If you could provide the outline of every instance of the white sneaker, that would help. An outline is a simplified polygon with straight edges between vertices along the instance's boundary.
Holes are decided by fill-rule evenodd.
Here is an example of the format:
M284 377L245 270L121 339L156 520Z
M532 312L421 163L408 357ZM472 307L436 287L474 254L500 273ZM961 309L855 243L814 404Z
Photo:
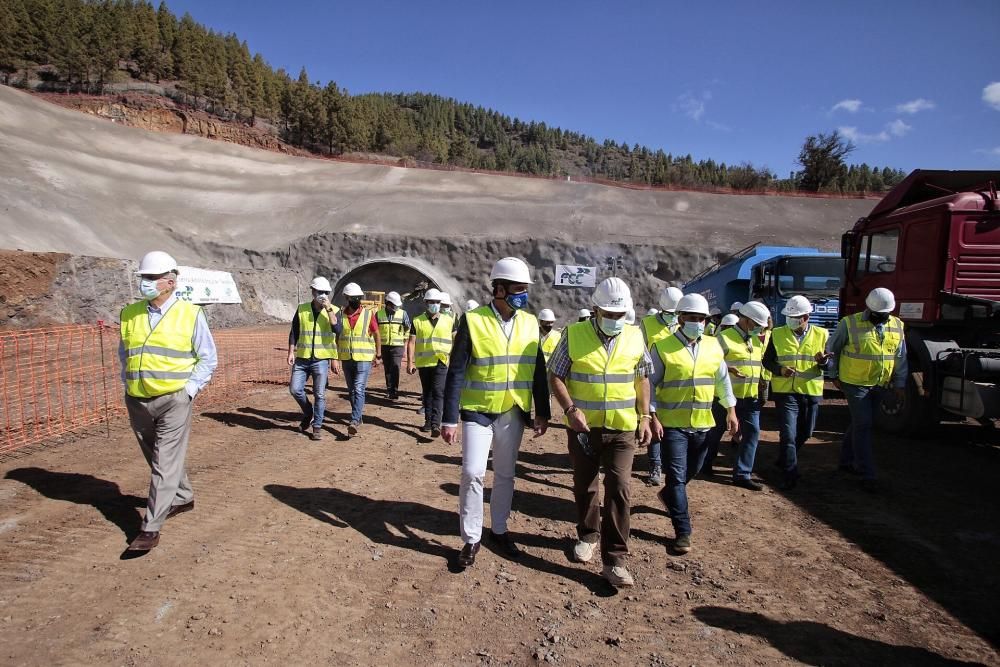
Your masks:
M594 542L589 542L578 540L574 546L573 551L574 560L581 563L589 562L593 556L598 543Z
M634 585L634 581L631 575L624 566L617 566L605 565L602 571L602 575L613 587L626 587Z

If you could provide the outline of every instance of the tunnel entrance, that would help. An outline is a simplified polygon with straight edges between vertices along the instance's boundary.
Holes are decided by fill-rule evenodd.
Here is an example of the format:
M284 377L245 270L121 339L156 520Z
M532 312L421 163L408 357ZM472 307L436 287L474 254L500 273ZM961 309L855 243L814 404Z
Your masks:
M454 280L426 263L414 258L393 257L368 260L349 270L337 281L334 293L338 298L347 282L356 282L364 291L398 291L404 300L404 308L411 318L420 314L424 309L422 298L424 289L433 287L449 293L453 303L453 311L460 312L465 301L464 292Z

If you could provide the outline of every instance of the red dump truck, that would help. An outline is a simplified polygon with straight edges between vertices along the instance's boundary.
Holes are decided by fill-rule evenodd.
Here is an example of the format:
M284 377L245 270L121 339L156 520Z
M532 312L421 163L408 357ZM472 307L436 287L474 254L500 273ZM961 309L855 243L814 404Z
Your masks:
M880 427L890 432L919 434L943 420L975 419L989 428L1000 415L1000 205L996 189L1000 181L1000 171L944 171L916 170L884 197L867 216L858 220L853 229L842 236L842 251L846 273L840 295L841 316L863 310L865 297L875 287L887 287L896 295L897 315L905 322L910 376L904 401L886 401L877 419Z

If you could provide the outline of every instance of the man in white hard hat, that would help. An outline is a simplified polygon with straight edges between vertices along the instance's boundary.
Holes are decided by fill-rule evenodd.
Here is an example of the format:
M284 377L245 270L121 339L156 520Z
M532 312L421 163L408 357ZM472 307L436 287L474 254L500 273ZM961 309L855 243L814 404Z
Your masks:
M827 349L832 355L829 373L835 385L844 393L851 416L851 423L845 434L840 454L840 470L861 475L863 489L873 492L878 490L871 440L873 418L885 393L891 389L897 401L904 401L908 370L904 329L902 321L891 314L895 306L895 296L887 288L876 288L866 297L866 310L841 319L835 332L829 339Z
M342 332L338 337L338 354L342 365L351 404L351 412L348 430L349 437L357 434L362 422L365 403L367 382L372 368L377 368L381 359L381 338L377 321L370 309L363 307L364 292L357 283L350 282L342 290L347 305L342 312Z
M540 311L538 315L540 340L540 344L546 363L547 363L561 338L562 334L560 330L554 329L556 318L554 313L551 309L545 308Z
M735 301L729 306L728 314L732 314L738 316L740 310L744 305L744 303L740 301Z
M760 407L759 392L762 369L763 344L759 336L768 325L769 311L765 305L756 301L749 301L741 307L737 324L724 332L720 331L716 337L724 353L733 392L736 398L735 410L739 423L740 436L732 474L732 484L749 490L760 491L763 487L751 477L758 445ZM714 474L714 462L722 436L728 430L723 408L720 404L715 409L716 426L706 436L707 453L702 473L708 475Z
M676 305L683 296L683 292L678 287L668 286L661 292L658 303L661 311L645 317L640 321L640 325L647 349L651 348L653 344L673 334L678 328L677 322ZM660 486L662 482L662 471L661 444L655 433L647 449L647 455L649 466L649 475L646 481L647 486Z
M312 299L308 302L299 304L293 317L288 340L288 363L292 368L289 390L304 415L300 424L300 431L309 434L311 440L317 441L321 439L322 427L325 413L327 374L332 366L334 374L340 375L340 367L337 358L336 338L341 331L339 308L331 303L332 288L326 277L316 276L310 284ZM305 385L308 378L312 379L314 403L310 404L305 391Z
M572 552L578 562L590 562L599 541L603 565L602 576L616 587L633 585L634 581L626 566L630 525L630 479L636 446L647 446L650 440L649 379L652 364L640 330L624 321L632 307L630 289L620 278L612 277L601 281L591 299L597 313L594 321L576 323L570 326L551 357L549 367L550 390L565 413L570 458L573 465L578 540ZM604 504L600 502L600 471L604 469Z
M780 448L777 464L783 473L782 490L792 490L799 479L798 452L813 433L824 389L823 369L828 365L831 356L825 352L829 334L825 328L811 325L809 321L814 306L805 295L795 295L788 300L781 312L785 319L785 324L774 329L763 357L763 367L772 374L771 385L776 408L780 419Z
M584 308L578 311L578 322L582 322L587 321L591 319L592 315L591 310Z
M729 313L721 319L719 330L724 331L733 327L737 325L739 321L739 316L735 314Z
M719 325L721 321L722 315L721 310L716 307L710 308L710 314L706 326L706 335L714 336L717 334Z
M400 369L407 346L407 341L411 326L410 317L403 307L401 296L395 291L391 291L386 294L384 306L377 312L376 316L381 344L381 354L385 376L387 393L389 400L396 400L398 396Z
M146 511L140 532L129 545L128 551L145 552L157 546L162 525L168 519L194 508L193 490L185 468L194 397L208 384L217 365L217 351L202 308L177 298L175 293L179 271L176 261L164 251L151 251L142 258L137 273L141 279L140 288L141 299L125 307L121 312L119 355L125 392L125 401L130 423L151 472Z
M722 349L716 339L705 335L705 325L709 312L707 301L701 294L689 294L680 299L677 305L679 329L671 335L653 344L651 352L653 367L650 383L655 396L655 411L653 415L653 434L662 441L665 478L665 486L658 494L668 511L675 533L674 550L681 555L690 551L692 530L685 485L698 473L704 462L706 452L705 437L715 423L711 408L715 397L726 410L726 423L731 433L738 431L738 422L735 411L736 400L732 393L730 378Z
M407 345L409 362L408 371L411 375L418 371L422 387L422 400L424 423L420 430L431 434L436 439L440 434L445 384L452 347L453 316L441 312L443 294L435 288L430 288L424 294L425 311L414 318Z
M473 565L479 551L483 520L483 484L491 447L493 451L494 480L490 502L491 524L490 539L501 553L514 559L521 552L509 535L507 526L514 489L515 466L524 428L533 424L536 437L545 434L550 417L549 397L544 358L540 349L537 319L527 311L529 286L532 282L527 264L519 258L507 257L497 261L491 270L490 279L493 298L490 303L468 312L463 317L454 343L446 384L442 437L448 445L456 442L458 421L462 423L462 468L459 498L460 527L463 546L456 563L463 568Z
M448 315L452 316L454 320L452 309L452 303L451 298L449 293L443 291L439 294L441 295L441 299L440 303L441 307L440 314Z
M466 301L465 307L465 311L467 312L479 307L479 303L472 299Z
M656 308L655 307L651 307L647 309L645 317L646 316L653 316L657 315L660 311Z

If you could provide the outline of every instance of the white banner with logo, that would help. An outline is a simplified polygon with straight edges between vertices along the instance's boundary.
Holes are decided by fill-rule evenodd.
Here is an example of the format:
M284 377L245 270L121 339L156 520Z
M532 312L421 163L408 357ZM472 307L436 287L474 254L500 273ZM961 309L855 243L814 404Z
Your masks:
M215 303L238 304L242 302L232 275L228 272L209 270L184 266L179 266L176 295L180 299L197 304L208 304Z
M569 287L588 287L592 288L596 286L597 267L589 266L561 265L555 265L554 286Z

